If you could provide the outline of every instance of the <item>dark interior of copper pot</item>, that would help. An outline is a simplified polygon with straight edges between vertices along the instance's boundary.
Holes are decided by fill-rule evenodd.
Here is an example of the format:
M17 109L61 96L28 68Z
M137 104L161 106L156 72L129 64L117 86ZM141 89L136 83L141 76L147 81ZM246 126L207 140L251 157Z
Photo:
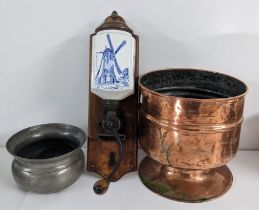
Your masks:
M145 87L153 91L166 95L187 98L206 99L221 98L225 98L237 96L242 94L246 92L247 88L245 84L239 80L230 76L223 74L215 72L195 70L195 69L171 69L167 70L163 70L151 72L145 75L140 79L140 83Z

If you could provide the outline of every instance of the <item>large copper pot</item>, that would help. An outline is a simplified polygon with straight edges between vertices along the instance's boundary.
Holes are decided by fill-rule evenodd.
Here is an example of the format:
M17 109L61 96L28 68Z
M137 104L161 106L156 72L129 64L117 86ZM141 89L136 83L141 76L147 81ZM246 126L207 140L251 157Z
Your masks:
M169 198L181 201L190 202L199 202L208 200L219 196L226 192L230 187L232 183L232 175L226 164L236 153L238 148L241 125L243 118L244 99L247 91L247 87L242 81L227 75L219 73L207 71L191 69L168 69L148 73L141 77L139 82L140 92L140 144L144 151L148 156L141 163L139 169L139 174L143 183L150 189L155 192Z

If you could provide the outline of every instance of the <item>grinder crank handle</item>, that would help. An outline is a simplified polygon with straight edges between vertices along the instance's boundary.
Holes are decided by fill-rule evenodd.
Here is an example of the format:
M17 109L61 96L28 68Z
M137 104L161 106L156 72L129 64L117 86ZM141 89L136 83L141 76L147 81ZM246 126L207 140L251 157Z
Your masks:
M113 128L111 128L112 134L114 135L118 148L118 160L117 160L113 169L109 176L98 181L94 184L93 189L96 194L101 195L107 192L108 188L109 188L109 184L113 176L120 165L122 161L122 143L119 135L117 131Z

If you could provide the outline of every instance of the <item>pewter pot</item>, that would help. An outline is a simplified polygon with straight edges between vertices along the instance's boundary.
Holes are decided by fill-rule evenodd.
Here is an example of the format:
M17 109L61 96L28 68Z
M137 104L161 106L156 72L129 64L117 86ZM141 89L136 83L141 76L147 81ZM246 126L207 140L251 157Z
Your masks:
M17 133L10 138L7 143L6 146L9 153L15 157L12 163L12 173L15 180L21 189L32 192L41 193L51 193L60 191L72 184L79 178L84 168L85 160L83 152L81 148L86 139L86 135L84 131L77 127L71 125L54 123L52 124L47 124L39 125L27 128Z

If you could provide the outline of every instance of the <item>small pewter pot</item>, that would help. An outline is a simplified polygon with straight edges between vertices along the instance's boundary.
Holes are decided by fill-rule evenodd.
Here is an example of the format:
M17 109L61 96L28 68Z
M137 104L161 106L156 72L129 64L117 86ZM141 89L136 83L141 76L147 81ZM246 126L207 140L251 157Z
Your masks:
M216 198L223 194L230 188L232 181L232 176L231 172L226 165L234 156L237 152L241 127L245 97L247 90L247 86L241 81L235 78L221 73L192 69L168 69L148 73L141 77L139 83L141 96L140 117L140 136L139 140L142 148L148 156L140 163L139 172L142 181L148 188L157 193L168 198L180 201L189 202L201 202Z
M27 128L13 135L7 142L6 146L9 153L15 157L12 163L12 173L15 180L21 189L32 192L41 193L52 193L60 191L72 184L79 178L84 168L85 160L83 152L81 148L86 139L86 135L84 131L77 127L70 125L54 123L52 124L47 124L39 125Z

